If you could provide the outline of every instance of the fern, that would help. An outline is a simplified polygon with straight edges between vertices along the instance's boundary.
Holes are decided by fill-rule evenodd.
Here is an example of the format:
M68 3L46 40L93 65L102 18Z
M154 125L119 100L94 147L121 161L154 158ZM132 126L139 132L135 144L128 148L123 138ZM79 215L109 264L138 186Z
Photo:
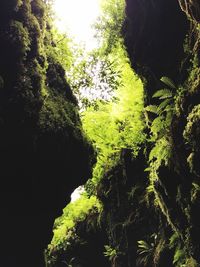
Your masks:
M180 242L180 237L178 233L176 232L170 237L169 241L170 239L169 248L171 249L175 248Z
M160 80L166 85L170 88L172 89L176 89L176 87L174 83L169 77L163 76Z
M178 266L183 263L186 257L186 254L184 250L185 249L177 248L174 255L173 264L177 265Z
M171 89L165 88L154 93L153 98L158 98L160 102L158 105L150 105L145 108L146 111L149 112L156 114L157 116L152 122L150 127L151 133L152 131L153 140L155 141L163 136L163 130L167 130L168 129L171 122L174 108L174 94ZM176 88L172 81L168 78L166 77L162 77L161 80L164 83L169 87L172 88Z
M152 135L152 140L154 140L158 138L159 137L161 137L162 131L165 130L165 117L163 116L159 116L153 120L151 127L151 131L153 136Z
M105 245L104 247L106 251L104 252L104 256L109 258L110 261L113 261L117 256L117 250L108 245Z
M151 247L147 242L143 240L140 240L136 243L138 243L138 249L139 247L138 251L140 255L141 254L148 253L151 248Z
M155 98L163 99L170 98L174 95L173 94L171 90L169 89L163 89L156 91L152 97Z
M161 115L162 112L167 111L166 107L167 108L170 108L168 110L171 109L172 108L171 104L172 100L170 99L166 99L160 103L157 109L158 111L158 115Z
M171 146L170 127L173 115L174 109L174 104L175 94L172 89L175 89L176 87L170 79L166 77L162 77L161 80L166 86L166 88L159 90L153 94L152 98L156 98L158 103L157 105L150 105L145 108L146 111L155 114L154 118L149 124L149 118L147 114L149 130L150 128L151 136L150 141L154 144L149 154L149 168L147 168L149 172L149 177L150 181L149 186L147 189L147 200L148 198L148 194L155 193L154 183L158 178L159 180L158 173L158 169L162 164L166 166L169 162L169 159L171 155ZM158 196L155 194L155 205L160 205L159 203Z
M155 114L158 115L158 107L155 105L149 105L144 109L147 111Z
M138 248L137 252L139 256L138 255L137 262L137 266L151 266L156 245L156 240L154 235L152 235L151 238L154 237L154 240L152 242L148 243L144 240L141 240L137 241L138 244Z
M200 191L200 185L199 185L196 183L192 183L192 184L195 189L195 190Z

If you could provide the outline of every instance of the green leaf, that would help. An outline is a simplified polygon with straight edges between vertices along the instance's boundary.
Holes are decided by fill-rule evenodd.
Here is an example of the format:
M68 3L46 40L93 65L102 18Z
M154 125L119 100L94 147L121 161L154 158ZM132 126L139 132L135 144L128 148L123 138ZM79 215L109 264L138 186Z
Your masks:
M156 135L163 129L165 129L165 123L164 118L165 120L164 116L159 116L153 120L151 128L151 132L155 135Z
M165 76L163 76L160 80L166 85L171 88L174 89L176 89L176 87L173 81L169 78Z
M173 96L172 91L168 89L160 89L162 90L158 90L157 93L156 91L152 97L155 98L163 99L170 98Z
M185 251L182 249L178 248L178 250L177 248L174 256L173 263L174 264L175 264L182 261L185 257L186 255Z
M149 246L147 242L143 240L139 240L138 243L138 247L142 249L149 249Z
M196 183L192 183L193 187L197 190L200 191L200 186Z
M160 105L158 107L158 113L160 114L161 111L165 111L166 107L171 103L171 99L167 99L163 101L162 101Z
M149 106L145 107L146 112L147 111L158 115L158 107L155 105L147 105Z

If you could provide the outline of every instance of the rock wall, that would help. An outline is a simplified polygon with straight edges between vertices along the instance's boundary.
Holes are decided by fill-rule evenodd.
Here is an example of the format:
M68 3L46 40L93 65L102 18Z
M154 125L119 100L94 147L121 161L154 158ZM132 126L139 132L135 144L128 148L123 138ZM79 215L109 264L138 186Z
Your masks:
M159 201L159 205L173 231L177 232L184 247L184 252L189 259L193 258L197 262L186 261L186 266L199 266L200 261L199 254L199 243L198 239L200 226L197 216L197 211L199 208L199 177L197 163L199 160L198 130L199 88L199 34L200 30L199 25L199 12L200 4L196 1L157 1L148 1L148 3L135 1L127 1L127 18L124 29L125 42L134 68L143 78L147 80L147 87L146 94L151 104L156 102L151 98L156 88L151 81L156 79L158 86L161 76L168 76L175 80L176 86L175 108L168 133L172 143L172 151L169 162L166 166L160 165L158 169L158 179L154 184L154 192ZM147 67L150 71L144 72L143 66ZM146 40L138 37L138 31ZM155 12L159 13L155 17ZM152 22L151 17L156 23Z
M29 266L44 267L43 251L51 239L54 219L59 216L63 208L70 199L70 195L75 188L86 181L90 174L90 170L93 160L93 150L84 136L78 114L76 101L69 86L66 82L64 69L49 52L49 48L53 45L50 29L48 9L44 1L40 0L10 1L2 0L0 4L0 139L0 160L1 164L0 173L0 198L1 220L0 227L1 231L0 260L0 265L6 267L16 267Z
M153 94L152 90L156 91L159 85L157 80L164 75L170 77L176 81L178 78L180 61L183 56L183 43L189 24L184 14L181 10L177 1L172 0L166 1L162 0L154 1L127 0L126 3L126 13L127 17L124 23L123 30L122 30L124 37L126 47L130 57L133 68L140 76L148 78L146 80L149 94Z

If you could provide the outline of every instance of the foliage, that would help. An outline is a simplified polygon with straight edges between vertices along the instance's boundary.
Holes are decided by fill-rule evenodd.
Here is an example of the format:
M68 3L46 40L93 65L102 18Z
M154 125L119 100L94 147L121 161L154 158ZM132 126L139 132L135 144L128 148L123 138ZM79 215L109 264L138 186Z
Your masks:
M194 258L191 257L187 259L184 264L181 265L181 267L198 267L198 264Z
M200 192L200 185L196 183L193 182L192 185L191 196L191 200L194 204L199 198Z
M187 118L187 122L183 135L186 142L191 146L193 150L198 149L200 144L198 136L199 136L200 132L199 124L200 120L200 105L196 105L189 114Z
M173 262L174 266L181 267L183 267L186 259L186 253L185 248L184 248L179 235L176 231L171 237L170 240L169 247L174 250L174 255Z
M85 56L80 49L78 53L76 50L76 54L79 53L78 57L74 55L74 58L78 59L74 61L73 65L69 71L67 71L68 80L71 86L74 93L75 93L79 103L80 109L83 110L90 106L96 106L96 100L106 101L110 101L113 97L115 91L119 84L119 79L120 73L116 69L116 63L112 59L103 56L99 56L98 51L93 51Z
M187 118L187 123L184 130L183 135L185 142L188 146L190 154L189 155L187 159L187 162L189 166L191 172L195 173L195 174L199 175L198 164L195 164L196 159L200 149L200 143L199 139L200 129L199 125L200 119L200 105L195 105L189 114Z
M176 248L174 256L173 263L175 266L183 266L184 260L185 262L185 251L184 249Z
M157 99L160 103L157 105L152 105L148 106L145 108L147 112L149 112L153 113L157 115L155 119L152 122L150 128L152 135L152 141L155 141L159 139L164 135L166 135L166 131L169 131L169 127L171 122L172 117L174 108L174 92L171 90L175 88L173 82L165 77L161 78L162 81L164 81L167 79L166 85L170 84L171 87L158 90L152 97Z
M115 101L107 102L96 102L98 103L97 107L91 107L82 113L82 117L83 127L88 136L94 144L98 154L98 159L93 174L94 181L98 181L107 170L114 165L115 165L119 158L121 149L125 148L129 148L133 150L134 155L137 155L140 145L144 142L145 136L143 132L145 126L142 120L143 102L143 89L141 81L137 78L131 69L130 65L126 62L127 58L118 61L122 69L121 74L121 82L115 94Z
M98 38L101 44L101 48L107 56L110 53L115 45L117 45L121 37L121 29L124 21L125 13L125 1L123 0L113 0L105 1L107 0L102 0L102 14L94 25L94 27L96 31L96 38Z
M138 256L137 261L137 266L151 266L153 262L153 258L156 246L156 235L153 234L151 237L150 243L144 240L140 240L136 243L138 243L138 248L137 252Z
M163 232L160 232L156 233L151 234L153 235L147 236L147 240L140 240L136 243L138 243L137 256L136 266L140 267L141 266L148 266L146 267L153 266L160 266L160 262L167 259L166 258L166 253L169 249L168 245L166 243L166 238L167 237L163 236Z
M77 224L85 219L88 214L94 212L100 212L101 208L99 203L95 196L95 186L107 171L117 163L120 157L121 150L125 148L132 149L134 158L137 154L145 138L144 130L145 126L143 119L143 86L141 81L134 73L132 69L123 45L121 39L119 38L120 32L118 21L115 16L119 19L119 6L113 6L114 12L111 7L116 1L111 1L111 3L105 3L105 6L110 5L109 9L104 8L104 12L111 12L106 16L101 16L105 23L99 26L107 27L105 29L101 28L102 46L89 54L85 55L81 48L77 49L72 49L72 61L63 63L67 76L69 82L78 99L81 110L81 115L83 128L95 147L97 154L97 162L93 171L93 179L85 186L89 196L82 195L80 199L75 202L69 204L64 210L62 216L55 221L54 230L54 236L47 252L48 258L52 262L54 259L55 252L65 250L70 246L70 240L78 239L75 230ZM61 59L68 51L67 42L64 38L60 43L55 43L56 53L50 46L48 49L49 57ZM111 262L115 261L117 254L117 250L106 245L104 254ZM110 35L113 40L109 39L109 44L116 42L114 46L107 48L106 43ZM56 120L62 120L63 114L61 109ZM55 32L54 35L58 41L61 36ZM56 124L49 115L50 120L48 124ZM52 110L47 106L49 114ZM51 107L60 110L58 106ZM122 0L120 10L122 10L122 4ZM105 34L104 30L108 31ZM108 24L110 28L107 28Z
M174 83L169 77L163 76L163 78L162 76L160 80L166 85L170 88L172 89L176 89L176 87Z
M192 65L189 73L188 86L189 90L192 94L196 94L194 93L198 92L200 80L199 78L200 72L200 67L199 69L200 64L198 55L194 55L193 59L191 61Z
M74 58L72 50L73 42L67 35L59 32L56 28L52 28L51 32L49 34L49 38L53 39L52 40L52 42L47 44L47 52L49 57L53 58L55 62L59 62L65 70L66 71L70 69L73 63Z
M149 178L150 176L150 181L149 192L153 191L154 185L154 181L158 180L157 170L162 164L167 165L171 154L171 140L170 129L173 113L174 115L174 106L175 94L174 89L176 88L173 82L167 77L162 77L161 80L165 87L165 88L159 90L153 94L152 98L157 100L158 104L156 105L150 105L145 108L146 112L154 114L154 119L148 123L150 130L151 136L149 141L153 143L153 147L149 154L149 166L148 170L150 171Z
M0 4L0 83L1 93L0 102L0 149L5 152L1 154L2 169L1 167L1 176L9 178L10 186L6 181L2 181L2 188L6 188L8 200L3 204L6 211L12 202L17 204L12 209L16 215L15 222L20 227L14 234L15 238L19 239L19 245L13 252L13 256L9 265L26 265L29 259L33 260L33 266L38 266L42 256L42 251L51 231L51 222L64 204L66 196L74 188L85 181L90 174L89 158L93 153L86 140L81 130L81 125L75 100L65 78L65 71L61 63L67 68L70 63L70 52L66 46L65 53L60 55L61 36L55 32L51 32L45 3L50 1L36 0L32 1L28 0L20 1L0 1ZM2 235L3 243L10 239L11 233ZM2 254L6 257L8 247L4 246ZM23 223L24 217L29 218L29 222ZM10 165L14 166L8 171ZM64 55L68 58L64 61ZM30 235L27 234L30 227ZM19 252L23 248L24 253ZM24 227L25 231L19 230ZM16 260L15 264L10 263ZM76 168L71 167L76 164ZM40 221L35 218L40 217ZM38 255L39 259L34 256Z
M63 213L61 217L57 218L54 223L54 228L53 232L54 232L53 238L51 242L45 252L46 258L47 266L56 266L58 254L62 251L66 251L68 248L74 244L82 242L76 232L76 225L81 222L85 220L86 216L94 214L98 214L101 212L102 208L101 204L95 196L88 197L84 191L80 197L80 198L70 203L63 209ZM68 262L69 265L73 262L73 258Z
M82 221L84 220L87 214L93 210L96 211L96 209L99 213L101 209L101 206L99 202L95 196L91 196L89 199L86 194L82 194L80 198L73 202L72 202L66 206L63 210L63 215L60 217L56 219L54 226L54 235L50 245L49 245L50 250L60 249L65 247L67 243L67 241L73 230L73 228L77 222Z
M118 161L120 157L120 151L125 148L131 149L136 157L139 150L146 139L144 132L145 128L143 114L146 116L150 134L149 143L150 148L149 159L150 184L149 191L156 191L154 186L159 178L158 175L159 168L163 165L169 165L172 151L171 128L172 118L176 110L175 102L176 98L175 93L176 87L173 82L167 77L162 77L161 80L163 87L152 95L152 104L143 109L143 89L141 83L137 78L132 71L122 44L120 32L124 16L124 1L113 0L104 3L103 10L105 16L101 16L95 26L101 45L99 49L84 57L81 50L77 51L81 56L74 64L63 61L63 65L68 72L68 80L77 96L81 107L83 127L88 136L95 146L97 153L97 163L93 172L93 182L98 183L105 173L113 167ZM76 223L84 219L88 211L84 206L84 199L80 199L81 209L78 214L69 208L70 212L65 214L62 222L58 221L57 230L60 229L57 233L59 243L63 235L65 241L61 242L61 248L67 239L66 232L68 232L70 236L75 235L72 230ZM153 263L156 246L159 251L163 244L162 242L159 248L156 240L150 241L139 240L138 243L138 265L151 266ZM193 133L195 137L199 135L199 110L193 110L188 117L184 137L188 145L192 147L192 152L188 158L192 170L192 160L193 152L196 148L196 144L191 143L190 137ZM171 249L175 250L173 264L176 266L183 266L190 261L186 259L186 253L180 241L173 237L170 241ZM104 255L112 261L116 258L117 254L116 249L106 245ZM199 184L193 183L192 199L195 199L199 189ZM200 71L196 68L195 72L191 73L190 77L193 82L198 75ZM63 57L58 53L64 48L63 43L59 49L56 57ZM130 198L134 196L134 189L129 196ZM95 186L89 185L91 191ZM165 203L159 203L159 205L164 207ZM63 232L62 225L65 225ZM154 192L156 197L160 197ZM193 138L196 142L197 138ZM87 210L86 214L83 210Z
M19 55L23 56L27 56L27 52L30 51L30 47L31 43L29 36L29 33L27 27L24 27L22 22L16 21L11 21L10 26L10 34L9 39L10 37L10 41L12 44L14 48L14 46L17 47L17 45L18 45L19 52L18 50ZM20 46L17 44L19 44L20 42Z
M114 261L117 256L117 250L111 247L111 246L106 245L104 246L106 251L104 253L105 257L108 257L111 262Z

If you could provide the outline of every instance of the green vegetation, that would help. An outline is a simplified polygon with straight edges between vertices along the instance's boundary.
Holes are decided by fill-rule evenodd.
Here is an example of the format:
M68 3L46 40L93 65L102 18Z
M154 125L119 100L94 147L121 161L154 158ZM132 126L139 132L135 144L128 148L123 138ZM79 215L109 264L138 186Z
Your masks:
M199 170L195 155L199 153L199 105L190 106L183 101L187 94L186 85L181 85L176 81L177 86L170 78L165 76L157 78L157 89L151 88L154 93L150 96L143 88L147 85L134 73L122 39L121 33L125 15L124 13L125 5L124 0L109 0L102 3L103 16L99 17L94 26L100 46L96 49L87 54L64 35L59 34L55 29L51 33L54 39L55 50L49 44L48 51L48 57L60 62L64 68L70 85L77 98L82 124L83 130L92 143L96 153L96 163L93 168L92 177L85 185L85 192L76 202L68 204L61 217L56 220L54 227L54 236L47 252L50 266L56 266L58 259L55 255L74 247L74 242L81 243L77 229L87 221L91 214L95 213L99 220L99 225L94 223L96 231L100 231L102 220L113 222L113 226L108 225L104 230L107 234L108 240L102 253L114 266L118 259L126 254L120 246L122 242L115 232L115 227L123 228L122 232L137 224L141 215L145 222L146 218L144 209L148 207L152 212L155 225L149 227L146 231L141 231L133 245L136 260L136 266L157 266L167 258L169 264L177 267L190 266L195 266L196 262L191 251L191 240L190 227L191 219L189 203L196 207L199 195ZM64 116L64 110L45 100L46 106L45 114L49 117L49 127L56 128L56 121L66 121L77 136L73 123L70 118ZM194 57L188 79L187 87L191 85L190 95L197 93L199 82L198 76L199 70L199 61ZM120 209L120 201L127 204L129 211L125 211L121 218L113 219L112 217L116 207L112 206L112 210L106 210L106 202L112 194L116 194L118 208ZM128 173L126 164L131 164L139 158L142 162L143 172L142 181L138 181L138 169L134 166L136 171L132 171L130 184L126 185ZM121 175L126 192L122 197L120 190L115 190L115 175ZM183 144L176 144L175 136L179 128L184 128L181 138L187 147L183 149ZM197 176L186 182L185 189L182 183L185 178L183 172L188 173L189 166L189 172ZM184 159L176 160L180 150L187 154L187 162L183 163ZM54 109L59 110L59 114L53 122L51 113ZM126 151L131 151L130 162L125 163ZM185 106L190 110L185 118L181 117ZM145 107L144 99L148 99L149 105ZM21 36L26 40L26 33L22 32ZM28 44L21 50L28 51ZM127 247L130 240L123 241ZM77 114L72 112L71 116L76 118ZM70 115L71 103L67 112ZM178 125L178 119L182 120L181 125ZM135 210L134 217L132 213L132 206ZM53 97L58 98L54 90ZM73 266L70 259L67 264ZM134 207L136 203L142 207ZM44 93L44 98L50 95ZM86 229L86 235L91 230ZM0 79L0 86L4 83ZM185 235L186 242L182 241ZM188 196L183 196L186 191ZM62 84L58 85L58 91ZM59 98L59 104L63 101ZM71 95L72 101L76 102ZM114 219L119 220L117 224ZM127 234L123 235L128 239ZM102 202L98 199L99 195Z
M119 44L119 43L121 36L121 31L125 16L125 0L113 0L105 1L107 0L102 0L101 2L102 12L102 16L99 17L94 27L96 30L96 36L101 44L100 52L105 55L109 55L113 48L114 47Z
M66 249L72 235L76 236L73 230L77 223L84 220L89 213L96 208L100 212L100 205L94 195L96 195L96 188L105 174L119 162L122 149L131 149L133 158L137 156L140 149L145 140L145 132L144 134L145 123L143 118L144 96L142 82L133 71L123 45L122 40L119 36L119 26L113 17L109 24L108 32L104 35L105 31L104 27L108 22L102 17L104 24L95 26L99 33L98 37L103 41L101 47L97 50L92 51L89 55L84 56L81 50L74 52L74 56L79 54L78 58L70 69L65 62L66 70L69 75L69 81L78 99L81 110L81 117L84 131L92 142L97 154L97 162L94 168L92 180L88 181L85 187L90 197L83 195L75 202L68 205L63 211L63 215L56 220L54 228L54 236L48 250L48 261L51 262L51 258L55 251ZM104 13L108 4L108 20L112 15L116 16L119 11L118 4L120 3L122 11L122 5L123 1L117 1L115 8L115 15L113 12L113 3L104 4ZM106 251L104 255L113 261L117 254L115 250L106 245ZM65 55L65 49L69 50L66 43L61 39L60 47L57 47L58 59L61 52ZM108 39L111 30L116 36L112 47L105 47L105 43L111 43Z
M117 257L117 253L116 249L109 247L111 246L105 245L105 249L106 251L104 253L105 256L108 257L111 262L114 262L116 257Z
M88 212L92 209L97 210L99 213L101 210L101 206L99 202L95 196L87 197L87 195L82 194L82 195L79 199L75 201L70 203L63 211L63 215L56 220L55 223L54 237L52 241L52 245L58 246L62 243L65 238L65 234L67 234L70 229L72 229L75 224L76 223L83 220Z
M198 215L200 207L200 168L199 164L200 152L200 62L199 57L200 45L199 4L191 5L187 12L190 17L191 27L187 29L186 20L183 29L178 28L182 36L177 36L177 40L171 40L171 20L160 28L159 21L170 13L172 20L179 22L180 9L173 19L173 10L167 9L160 13L166 1L126 1L128 18L125 18L125 0L102 0L102 14L93 25L99 46L90 52L86 52L83 47L54 28L52 5L53 0L12 0L0 2L0 155L2 184L0 194L3 205L1 230L5 228L7 221L12 222L11 217L15 218L15 229L7 228L3 234L0 249L4 261L7 256L4 252L10 250L9 254L21 264L21 260L28 262L33 256L34 266L42 266L41 252L50 236L52 222L66 204L72 191L81 184L84 189L77 200L64 207L62 216L56 219L53 230L54 236L46 251L46 262L48 267L67 266L105 267L109 266L168 267L197 267L200 263L200 219ZM94 261L89 257L90 265L85 257L93 254L98 258ZM11 239L19 241L19 246L12 248ZM134 2L132 11L129 2ZM189 1L185 0L185 8ZM183 45L184 35L186 39Z
M83 128L95 146L97 151L97 162L93 174L93 178L96 183L103 177L104 173L114 166L119 161L120 151L124 148L132 149L134 156L136 156L141 146L145 139L144 129L145 125L142 119L143 115L143 87L141 82L133 72L128 62L126 57L122 54L124 57L118 59L118 63L121 68L121 74L119 86L115 93L115 97L113 101L107 102L98 102L97 106L88 108L82 115ZM115 51L116 54L119 51Z
M142 264L143 266L147 266L152 265L152 261L154 253L155 248L153 243L148 244L147 242L143 240L139 240L138 243L138 249L137 251L139 256L137 262L138 266Z
M3 231L1 246L2 255L0 265L19 266L26 266L30 263L34 266L43 266L42 251L51 234L52 222L60 213L66 203L66 199L75 188L86 181L91 175L91 166L94 162L93 149L83 133L76 100L68 83L65 76L65 68L70 67L70 50L66 48L64 53L67 58L63 59L60 53L61 39L61 35L51 28L52 22L50 1L38 0L0 1L0 128L1 172L2 182L1 191L2 201L2 218L4 218L1 228L7 227L6 220L10 222L12 216L16 231ZM11 239L17 240L18 244L12 252L9 258ZM71 167L76 165L75 170ZM67 45L69 41L65 38ZM12 213L10 209L12 205Z
M161 80L165 87L165 88L157 91L153 94L152 98L157 100L158 105L150 105L145 108L146 112L155 114L155 118L151 121L147 120L148 126L150 130L151 135L150 136L150 141L154 145L149 154L149 168L145 169L150 172L149 176L150 178L150 185L148 188L149 192L154 191L153 186L154 188L154 182L159 179L157 171L158 171L159 167L163 165L167 166L169 164L169 160L171 156L172 148L172 144L170 128L171 123L174 112L175 94L175 90L176 88L173 82L167 77L162 77Z
M85 187L90 197L83 196L75 202L70 204L65 208L61 217L56 220L54 227L54 236L47 252L47 260L50 265L56 263L55 251L67 250L71 243L70 241L72 237L77 238L75 232L76 225L85 219L88 214L91 214L93 209L100 211L100 205L95 197L97 188L102 179L108 171L118 164L122 150L129 149L132 151L132 157L136 158L146 139L144 115L144 94L142 82L132 69L120 35L120 28L123 21L124 11L124 1L112 1L103 3L104 12L108 15L101 17L95 26L98 37L102 44L100 48L85 56L81 50L69 52L70 48L67 45L67 41L54 31L54 39L61 40L56 47L56 53L49 48L49 56L57 58L61 60L60 55L72 56L73 64L64 61L63 64L68 75L68 80L79 101L82 112L81 117L84 131L92 142L97 154L97 162L93 170L93 176L91 180L87 182ZM114 262L117 256L117 251L108 245L105 245L105 249L104 256L109 258L111 262ZM120 18L119 12L122 14Z
M89 212L96 212L100 213L101 209L101 205L98 200L95 196L88 197L87 194L83 193L82 194L79 199L67 205L63 210L63 215L60 217L56 219L54 227L54 235L51 244L50 244L48 249L48 253L51 254L51 251L58 250L69 245L68 242L69 236L70 238L73 233L73 229L76 224L84 220Z

